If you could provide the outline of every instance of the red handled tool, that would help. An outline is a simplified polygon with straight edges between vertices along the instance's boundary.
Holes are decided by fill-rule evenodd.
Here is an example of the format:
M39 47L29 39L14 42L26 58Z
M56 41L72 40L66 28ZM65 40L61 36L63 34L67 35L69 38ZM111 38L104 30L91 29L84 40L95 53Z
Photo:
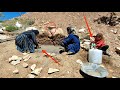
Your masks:
M93 36L89 27L86 17L84 15L84 19L86 23L87 29L88 27L88 32L90 33L90 37L92 37Z
M46 54L48 56L53 60L54 60L54 62L59 64L60 66L60 63L47 53L46 50L42 50L42 52Z

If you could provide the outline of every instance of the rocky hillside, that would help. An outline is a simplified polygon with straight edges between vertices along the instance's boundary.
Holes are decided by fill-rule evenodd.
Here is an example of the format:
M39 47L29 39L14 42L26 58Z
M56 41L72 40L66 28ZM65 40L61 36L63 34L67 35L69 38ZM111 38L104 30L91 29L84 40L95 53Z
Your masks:
M25 19L31 19L35 21L35 22L33 26L35 26L39 28L44 24L47 22L53 22L57 25L56 26L63 29L66 34L66 27L70 25L71 25L76 28L77 31L82 28L84 27L86 30L87 33L87 29L84 19L84 15L86 16L88 23L91 29L92 33L93 33L97 34L96 33L100 32L104 34L104 39L105 37L106 42L110 47L108 51L109 51L109 53L115 57L118 57L119 59L119 55L116 54L115 49L115 48L120 46L120 41L119 36L120 38L120 32L119 27L120 29L120 24L118 24L115 26L106 25L103 23L97 24L99 23L93 21L99 18L104 16L106 17L110 17L111 13L110 15L111 12L27 12L27 13L21 16L20 18ZM115 12L116 16L115 18L119 18L120 17L120 13L119 12Z

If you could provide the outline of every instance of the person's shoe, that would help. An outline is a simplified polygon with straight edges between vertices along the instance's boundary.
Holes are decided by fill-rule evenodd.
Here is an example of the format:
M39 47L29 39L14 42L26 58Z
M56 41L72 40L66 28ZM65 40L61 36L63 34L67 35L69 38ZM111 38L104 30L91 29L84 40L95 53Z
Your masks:
M103 54L109 56L110 58L111 55L104 51Z
M64 51L65 52L64 48L63 50L60 50L59 52L61 55Z

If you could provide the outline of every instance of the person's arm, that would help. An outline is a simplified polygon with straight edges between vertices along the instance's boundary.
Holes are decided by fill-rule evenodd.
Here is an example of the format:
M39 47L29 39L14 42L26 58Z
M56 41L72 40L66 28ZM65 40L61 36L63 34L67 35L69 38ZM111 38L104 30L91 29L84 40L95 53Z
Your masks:
M68 37L63 40L63 42L65 45L71 41L72 39L72 35L69 35Z
M32 38L33 42L36 46L37 48L38 45L35 34L33 33L31 33Z
M99 48L101 48L102 44L103 46L104 41L102 39L100 42L99 40L96 44L96 47Z

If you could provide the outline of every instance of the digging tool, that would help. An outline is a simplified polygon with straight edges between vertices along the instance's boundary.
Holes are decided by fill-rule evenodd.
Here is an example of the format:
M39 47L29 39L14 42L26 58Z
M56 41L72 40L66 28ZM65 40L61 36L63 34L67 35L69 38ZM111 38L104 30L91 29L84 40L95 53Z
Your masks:
M90 37L92 37L93 36L90 29L87 21L86 16L84 16L84 18L86 25L88 29L89 34L90 32Z
M45 51L47 50L42 50L43 54L44 53L54 61L54 62L60 64L58 65L62 65L50 55Z

